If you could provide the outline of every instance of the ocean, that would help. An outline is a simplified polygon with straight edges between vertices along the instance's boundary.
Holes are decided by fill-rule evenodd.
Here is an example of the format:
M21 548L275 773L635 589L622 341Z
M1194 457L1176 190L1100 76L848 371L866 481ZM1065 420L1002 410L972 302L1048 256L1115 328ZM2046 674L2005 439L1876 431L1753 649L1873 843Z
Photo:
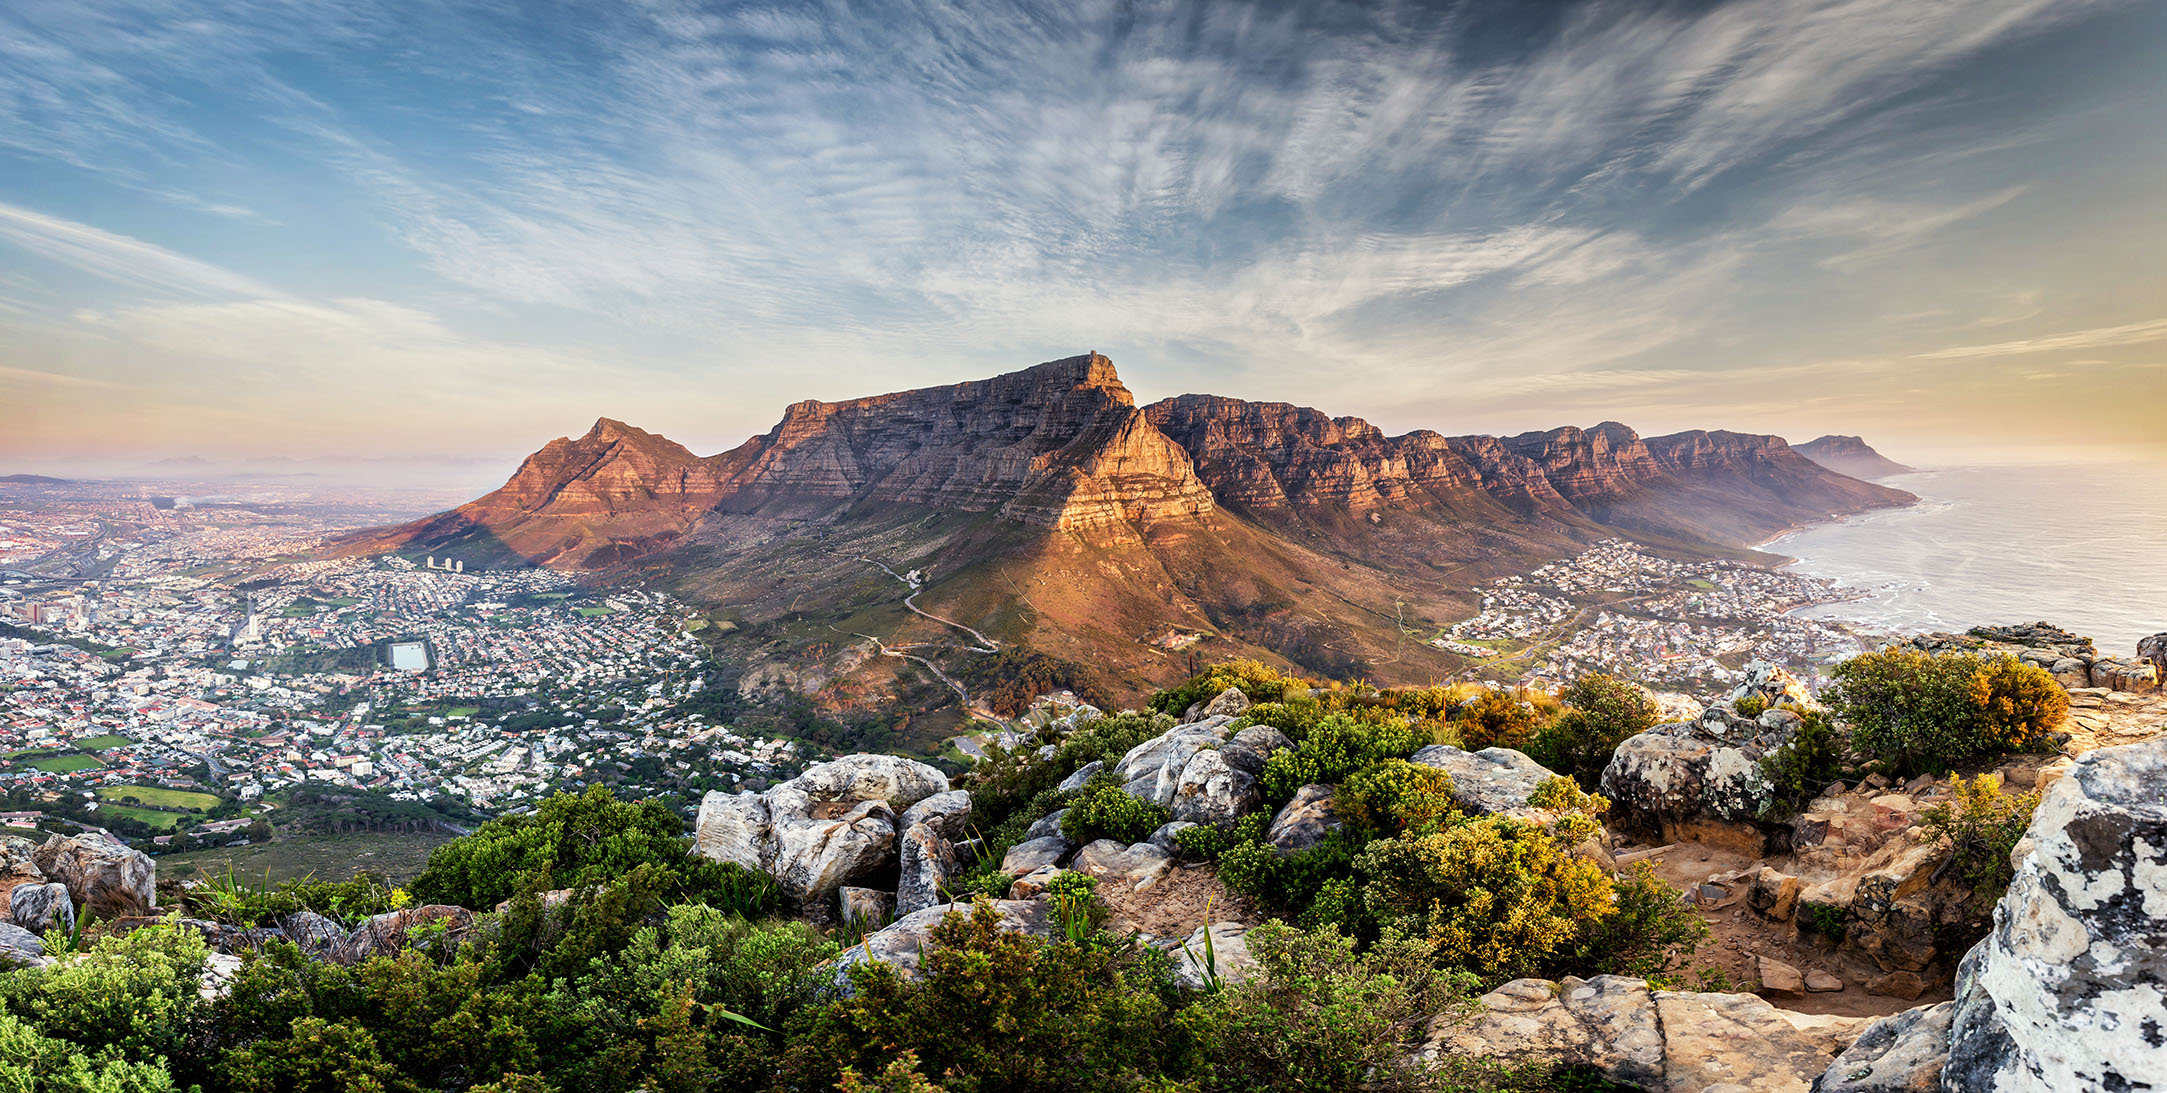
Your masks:
M1878 631L1964 630L1976 625L2044 620L2091 637L2103 654L2130 656L2142 636L2167 631L2167 476L2156 466L2131 464L2033 465L1928 470L1880 480L1922 498L1915 507L1871 512L1790 533L1761 548L1795 558L1799 572L1832 579L1861 598L1800 610L1801 615L1854 622Z

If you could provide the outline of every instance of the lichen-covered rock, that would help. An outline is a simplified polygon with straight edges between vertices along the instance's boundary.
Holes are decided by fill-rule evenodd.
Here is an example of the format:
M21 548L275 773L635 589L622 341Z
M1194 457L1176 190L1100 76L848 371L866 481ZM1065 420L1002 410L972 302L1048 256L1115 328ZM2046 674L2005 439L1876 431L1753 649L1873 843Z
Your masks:
M1141 743L1127 752L1115 766L1113 774L1131 795L1149 803L1171 808L1188 766L1200 752L1216 750L1225 743L1231 718L1215 717L1191 724L1178 726L1159 736Z
M2047 790L2016 853L2016 877L1996 909L1994 929L1966 957L1959 975L1951 1053L1943 1078L1945 1088L2020 1093L2072 1090L2134 1090L2158 1086L2167 1072L2167 790L2167 738L2091 751Z
M1231 718L1238 717L1247 712L1251 705L1249 698L1237 688L1228 687L1203 706L1196 720L1221 716Z
M1754 696L1772 707L1788 702L1810 709L1816 706L1809 688L1786 669L1765 661L1754 661L1746 666L1744 680L1731 692L1732 703Z
M1103 769L1104 763L1100 760L1095 760L1080 767L1057 784L1056 789L1062 792L1072 792L1080 790L1096 775Z
M1076 848L1074 843L1058 835L1025 840L1011 846L1004 856L1000 868L1001 873L1018 876L1034 872L1041 868L1058 865Z
M1615 1080L1660 1093L1807 1093L1833 1058L1830 1038L1808 1029L1754 995L1655 991L1642 980L1599 975L1590 980L1513 980L1484 996L1481 1014L1457 1023L1448 1015L1433 1021L1421 1054L1429 1059L1451 1054L1492 1056L1506 1062L1589 1066Z
M696 820L694 851L713 860L733 863L751 870L763 870L765 849L770 840L769 824L770 810L766 797L749 791L733 794L711 791L703 796Z
M769 828L771 841L763 849L763 867L789 895L808 905L824 903L840 885L879 872L895 858L898 840L894 814L884 801L866 799L834 819L789 814L777 806Z
M1449 745L1432 745L1417 751L1409 761L1445 771L1453 781L1452 796L1462 809L1472 814L1507 814L1527 810L1529 798L1541 784L1557 775L1523 753L1512 749L1494 747L1471 753Z
M328 958L347 937L349 933L334 920L316 912L304 910L287 916L279 922L281 932L305 954L320 959Z
M942 893L959 868L959 857L953 845L935 823L920 823L907 828L899 838L899 876L895 899L897 913L906 915L946 901Z
M1222 987L1232 987L1246 981L1259 966L1247 943L1248 928L1238 922L1222 921L1210 924L1208 948L1205 927L1199 926L1173 953L1175 981L1190 990L1203 990L1214 976Z
M155 907L155 864L148 854L92 836L54 836L33 851L32 860L47 879L64 884L74 901L103 918L146 912Z
M1922 972L1939 956L1937 926L1951 894L1928 891L1933 871L1948 855L1936 842L1926 842L1906 848L1885 865L1859 876L1848 906L1845 927L1846 945L1872 958L1884 971Z
M1199 825L1187 821L1171 821L1156 829L1147 837L1146 841L1172 853L1178 853L1179 849L1177 838L1180 831Z
M1051 836L1061 836L1061 826L1068 810L1063 807L1033 822L1025 832L1025 841Z
M880 754L856 754L807 768L801 775L780 787L796 790L815 802L853 803L878 800L886 803L891 810L901 812L927 798L950 791L947 776L933 766L896 756Z
M1261 795L1254 776L1229 764L1218 749L1200 749L1192 755L1176 781L1168 806L1173 819L1218 826L1229 826L1258 805Z
M932 931L947 913L972 914L971 904L944 904L903 916L839 955L831 965L835 984L847 992L849 968L875 959L893 967L906 980L916 979L922 953L933 946ZM1051 922L1045 900L1002 900L990 902L1002 929L1039 937L1052 937L1060 928Z
M1292 741L1281 731L1271 726L1253 725L1234 734L1232 738L1220 751L1227 764L1254 776L1261 776L1265 764L1271 754L1279 750L1293 746Z
M1913 1008L1875 1021L1839 1055L1813 1087L1813 1093L1938 1093L1942 1088L1941 1075L1948 1052L1953 1003L1946 1002Z
M1282 855L1310 849L1344 826L1338 817L1335 805L1335 786L1314 784L1301 788L1289 802L1275 816L1266 834L1266 840Z
M2119 658L2100 658L2092 663L2089 670L2089 681L2091 686L2117 691L2141 694L2151 693L2160 689L2162 677L2161 669L2150 660L2127 660Z
M332 952L332 959L343 964L357 964L372 957L393 955L425 940L435 944L454 945L463 940L474 921L475 912L462 907L432 904L403 909L370 917L357 926Z
M1735 826L1752 821L1772 800L1772 788L1760 771L1759 760L1791 737L1790 723L1771 719L1776 726L1740 716L1725 706L1716 706L1696 722L1663 724L1622 741L1601 776L1600 789L1614 803L1607 820L1623 829L1669 841L1699 837L1749 838L1758 843L1758 835Z
M68 889L59 882L19 884L9 892L9 918L16 925L38 935L55 928L72 933L75 925L75 911Z
M926 798L902 810L896 826L905 831L921 825L930 825L944 838L955 839L965 834L971 813L971 801L968 791L950 790Z

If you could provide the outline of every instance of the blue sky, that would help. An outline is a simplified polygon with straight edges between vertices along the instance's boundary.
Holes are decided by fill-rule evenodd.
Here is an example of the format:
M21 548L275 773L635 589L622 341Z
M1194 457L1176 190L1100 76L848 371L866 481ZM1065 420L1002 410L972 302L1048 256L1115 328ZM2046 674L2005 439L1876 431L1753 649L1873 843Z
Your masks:
M770 426L786 403L962 380L1097 348L1143 399L1196 390L1307 403L1404 429L1498 432L1617 418L1651 433L1701 425L1783 433L1858 432L1914 457L2149 450L2167 447L2167 5L2111 0L1886 0L1454 5L1172 3L610 4L12 0L0 15L0 460L27 468L95 457L423 454L505 461L607 413L714 452Z

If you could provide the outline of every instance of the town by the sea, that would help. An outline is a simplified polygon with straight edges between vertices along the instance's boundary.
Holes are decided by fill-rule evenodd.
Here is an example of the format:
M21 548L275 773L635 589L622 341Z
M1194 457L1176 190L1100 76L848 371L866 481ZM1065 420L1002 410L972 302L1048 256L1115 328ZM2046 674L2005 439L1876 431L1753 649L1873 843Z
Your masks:
M1856 600L1801 609L1800 616L1843 620L1886 631L1945 630L2042 619L2090 636L2104 653L2128 654L2141 637L2167 629L2167 476L2156 466L2131 463L1962 467L1898 475L1880 481L1920 496L1920 503L1907 508L1875 511L1804 529L1771 542L1762 549L1796 558L1794 569L1859 592Z

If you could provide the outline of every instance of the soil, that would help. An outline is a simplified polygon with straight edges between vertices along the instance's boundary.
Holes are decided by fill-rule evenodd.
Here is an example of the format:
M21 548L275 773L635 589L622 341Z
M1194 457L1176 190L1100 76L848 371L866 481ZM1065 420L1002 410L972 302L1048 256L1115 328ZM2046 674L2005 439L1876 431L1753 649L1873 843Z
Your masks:
M1138 892L1116 885L1102 885L1097 894L1110 910L1109 928L1117 934L1138 931L1158 937L1183 939L1208 922L1235 921L1248 925L1260 924L1265 918L1250 899L1227 889L1208 865L1174 865L1153 884Z
M1915 1000L1871 995L1864 984L1881 970L1862 957L1838 952L1819 938L1800 939L1792 922L1770 921L1746 906L1747 886L1733 881L1729 897L1697 910L1712 933L1687 962L1689 985L1699 989L1755 990L1758 986L1756 957L1764 955L1797 968L1803 975L1821 969L1844 981L1843 991L1794 994L1768 992L1761 995L1774 1006L1795 1012L1844 1016L1884 1016L1953 997L1950 984L1939 984ZM1668 884L1689 891L1711 878L1749 869L1765 860L1727 846L1682 841L1653 861L1656 871ZM1615 849L1622 854L1641 848L1621 843ZM1717 973L1728 979L1730 986L1723 988Z

